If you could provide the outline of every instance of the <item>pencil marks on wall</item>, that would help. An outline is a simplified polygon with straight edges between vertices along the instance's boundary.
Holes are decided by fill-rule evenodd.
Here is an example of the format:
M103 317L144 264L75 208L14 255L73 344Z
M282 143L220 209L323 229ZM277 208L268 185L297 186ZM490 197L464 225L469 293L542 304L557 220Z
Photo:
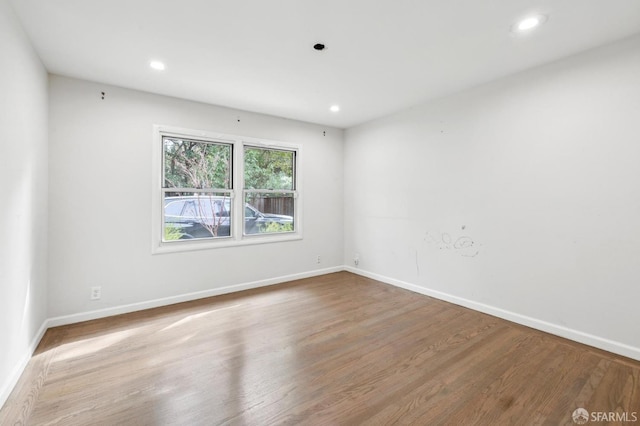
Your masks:
M413 263L415 266L415 275L420 278L422 273L432 274L436 267L446 265L450 266L457 265L462 265L454 260L455 256L459 256L465 258L474 258L479 255L483 245L476 240L467 229L466 225L462 225L458 230L446 232L429 230L422 235L415 235L419 239L413 246L409 247L410 256L405 258L408 267ZM446 258L450 258L447 262Z
M466 234L462 235L452 235L451 233L445 232L427 231L424 237L424 241L429 247L440 250L448 251L454 254L465 257L474 257L478 255L480 246L472 237ZM460 228L464 231L466 227L464 225Z

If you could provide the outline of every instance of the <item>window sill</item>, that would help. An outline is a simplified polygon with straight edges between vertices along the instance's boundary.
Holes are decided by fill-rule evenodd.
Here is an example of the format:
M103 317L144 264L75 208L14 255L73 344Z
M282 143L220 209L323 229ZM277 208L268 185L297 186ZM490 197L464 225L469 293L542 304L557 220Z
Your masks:
M161 243L152 247L152 254L163 254L215 249L224 248L246 246L262 244L269 244L299 240L303 239L301 234L297 233L283 235L270 235L245 237L241 239L226 238L226 239L198 241L188 240L165 243Z

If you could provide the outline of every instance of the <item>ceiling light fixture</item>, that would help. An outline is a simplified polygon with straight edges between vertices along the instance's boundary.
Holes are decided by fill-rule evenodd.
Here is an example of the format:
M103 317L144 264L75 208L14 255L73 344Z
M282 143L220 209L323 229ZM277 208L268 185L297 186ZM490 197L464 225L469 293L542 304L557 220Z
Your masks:
M533 16L529 16L519 21L514 25L512 27L512 31L519 33L524 33L529 31L539 26L543 23L546 22L547 18L545 15L535 15Z
M149 66L153 69L160 71L166 70L165 69L165 65L163 62L157 61L154 60L149 63Z
M340 110L340 109L339 105L334 105L330 107L330 111L333 112L339 112Z

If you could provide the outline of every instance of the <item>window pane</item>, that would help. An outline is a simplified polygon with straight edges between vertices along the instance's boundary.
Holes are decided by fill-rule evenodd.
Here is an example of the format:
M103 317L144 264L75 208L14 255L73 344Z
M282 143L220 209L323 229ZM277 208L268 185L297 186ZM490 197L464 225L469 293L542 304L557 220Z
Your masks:
M244 169L245 189L291 190L295 190L294 173L295 152L291 151L258 148L252 147L245 147L244 155Z
M229 193L186 193L174 192L165 194L164 201L164 214L163 241L229 237L231 228L231 213L232 205Z
M204 142L177 138L163 137L164 163L164 180L163 184L165 188L208 188L231 189L231 158L232 150L231 145Z
M244 234L253 234L289 232L294 232L294 198L292 193L249 193L245 195L245 217Z

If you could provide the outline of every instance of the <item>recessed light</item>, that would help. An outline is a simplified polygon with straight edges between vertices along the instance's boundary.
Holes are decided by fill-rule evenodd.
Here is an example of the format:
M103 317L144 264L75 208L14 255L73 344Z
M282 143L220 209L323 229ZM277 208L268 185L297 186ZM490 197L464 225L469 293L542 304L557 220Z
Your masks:
M520 33L524 33L534 29L543 23L546 22L547 18L545 15L533 15L522 19L512 26L512 31Z
M540 24L540 20L536 17L529 17L519 22L517 28L521 31L525 31L533 28L538 26Z
M340 109L339 105L334 105L330 107L330 111L335 112L339 112L340 110Z
M157 61L151 61L149 64L151 68L156 70L161 71L165 70L165 65L163 62Z

